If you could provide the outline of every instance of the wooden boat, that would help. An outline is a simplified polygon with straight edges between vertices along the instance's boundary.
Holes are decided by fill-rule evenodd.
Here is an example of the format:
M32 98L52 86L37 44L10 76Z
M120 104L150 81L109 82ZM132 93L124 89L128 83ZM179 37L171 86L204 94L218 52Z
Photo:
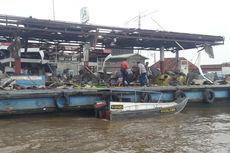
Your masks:
M179 97L173 101L169 102L164 102L160 101L162 94L160 94L159 99L156 101L151 101L151 92L141 91L139 91L134 93L134 99L137 99L137 101L123 101L121 100L122 98L113 98L109 101L100 101L95 104L95 115L97 118L101 118L109 120L125 119L130 118L135 118L152 117L156 115L167 114L173 114L181 112L183 110L187 103L189 98L188 99L185 95L184 97ZM148 100L142 100L143 95L145 96L144 99L146 99L146 95ZM115 97L113 93L111 97ZM130 93L128 97L132 97ZM124 99L128 100L126 99L128 98L123 98ZM156 92L153 93L156 94ZM124 92L123 95L124 97Z

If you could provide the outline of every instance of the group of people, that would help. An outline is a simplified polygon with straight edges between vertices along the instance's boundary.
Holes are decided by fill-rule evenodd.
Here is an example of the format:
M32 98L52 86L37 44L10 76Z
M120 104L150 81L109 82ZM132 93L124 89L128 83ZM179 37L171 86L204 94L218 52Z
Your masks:
M139 62L137 62L137 65L139 73L139 78L140 86L144 86L148 84L148 80L147 75L148 77L148 71L149 67L148 66L148 62L146 62L145 66L143 63ZM127 61L123 61L121 64L120 69L122 77L122 85L124 86L128 85L128 86L130 85L130 81L128 75L128 67L129 69L128 63Z

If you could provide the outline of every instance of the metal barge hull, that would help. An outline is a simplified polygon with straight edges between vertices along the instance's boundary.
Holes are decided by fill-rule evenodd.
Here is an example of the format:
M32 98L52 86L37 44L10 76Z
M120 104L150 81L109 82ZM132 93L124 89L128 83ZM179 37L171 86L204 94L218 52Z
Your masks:
M140 88L142 87L122 88L116 88L94 89L52 89L34 90L30 90L0 91L0 115L15 114L20 113L41 112L60 111L80 109L84 109L93 108L97 100L103 100L104 96L112 90L118 89L119 90L131 90L135 89L136 90L155 91L159 91L163 93L162 97L162 101L170 101L174 100L175 96L175 92L179 90L183 92L185 96L189 98L189 103L193 104L199 102L204 102L206 98L205 91L210 89L214 94L214 99L217 103L221 100L225 100L229 101L230 89L229 85L208 85L204 86L180 86L176 87L172 86L150 87ZM136 96L134 95L124 93L123 98L128 98L131 100ZM152 100L160 98L155 95L151 94L150 96ZM212 103L213 101L209 102Z
M84 109L93 108L94 103L98 100L97 91L98 90L72 90L68 89L56 90L51 89L53 90L45 89L47 90L29 90L7 91L0 91L0 115L7 114L13 114L37 112L45 112L58 111L62 110L63 111L67 110L80 109Z

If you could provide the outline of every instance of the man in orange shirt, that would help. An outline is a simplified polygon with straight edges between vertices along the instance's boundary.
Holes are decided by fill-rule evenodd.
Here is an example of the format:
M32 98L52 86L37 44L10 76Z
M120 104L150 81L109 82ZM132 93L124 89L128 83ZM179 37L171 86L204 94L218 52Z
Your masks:
M126 85L125 82L126 80L128 85L129 85L128 73L127 69L128 71L128 62L127 61L123 61L121 64L120 69L122 76L123 80L122 78L122 85L125 86Z

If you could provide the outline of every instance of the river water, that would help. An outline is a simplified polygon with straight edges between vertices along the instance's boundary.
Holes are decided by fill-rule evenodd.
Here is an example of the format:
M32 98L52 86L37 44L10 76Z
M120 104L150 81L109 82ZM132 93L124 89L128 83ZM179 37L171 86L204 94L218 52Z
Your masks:
M147 153L151 152L170 153L196 153L200 152L211 153L230 153L230 104L216 105L202 105L197 105L199 106L190 105L181 113L174 115L157 116L152 118L142 119L137 119L111 122L97 119L94 118L92 114L67 113L43 115L28 115L0 118L0 153L88 153L92 152L101 153Z

